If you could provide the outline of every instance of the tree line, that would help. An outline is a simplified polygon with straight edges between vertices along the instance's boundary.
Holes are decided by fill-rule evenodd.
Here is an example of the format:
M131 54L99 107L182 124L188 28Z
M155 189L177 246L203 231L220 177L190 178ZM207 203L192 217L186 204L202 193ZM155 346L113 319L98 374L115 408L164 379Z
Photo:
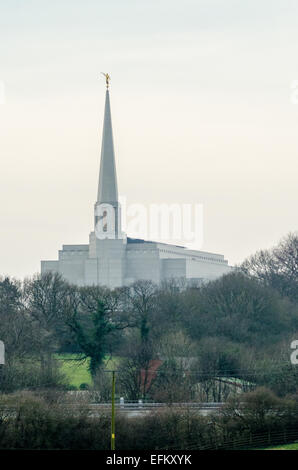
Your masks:
M156 411L143 417L128 417L122 413L116 414L116 450L123 450L180 450L188 450L248 449L264 447L291 442L297 442L298 430L297 396L280 398L267 389L261 388L254 391L230 398L218 413L202 416L195 410L167 407L160 411ZM108 450L110 446L110 413L101 412L98 416L91 416L87 406L83 404L73 412L73 404L65 400L65 395L55 393L50 396L37 396L31 393L13 395L0 395L0 449L19 449Z
M118 390L127 399L150 398L170 401L191 400L197 397L213 400L225 397L231 389L229 378L240 379L243 389L250 384L268 386L279 395L296 392L298 375L294 366L290 364L290 344L298 331L298 234L290 234L273 249L260 251L246 260L227 275L193 288L181 280L171 280L160 285L145 280L114 290L99 286L80 287L68 284L59 274L50 272L20 281L9 277L0 278L0 338L5 342L7 363L1 372L1 387L4 392L18 389L65 386L57 365L57 353L74 352L78 360L87 360L94 385L102 389L102 396L109 396L109 376L105 373L104 360L107 356L118 357ZM159 368L151 369L155 360Z

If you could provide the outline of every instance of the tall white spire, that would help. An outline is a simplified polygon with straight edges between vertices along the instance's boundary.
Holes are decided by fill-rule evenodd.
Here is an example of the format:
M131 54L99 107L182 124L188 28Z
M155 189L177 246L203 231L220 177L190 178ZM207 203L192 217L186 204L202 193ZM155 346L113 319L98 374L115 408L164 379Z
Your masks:
M116 168L115 160L112 125L109 90L109 84L110 76L105 73L107 88L106 93L103 128L101 154L100 168L98 189L97 200L95 204L95 231L96 237L101 239L112 238L112 239L121 237L121 213L120 206L118 202L118 194Z
M115 160L113 137L110 103L109 91L107 88L106 93L105 106L101 153L101 158L99 179L97 203L105 203L113 205L113 206L118 204L118 195L117 180Z

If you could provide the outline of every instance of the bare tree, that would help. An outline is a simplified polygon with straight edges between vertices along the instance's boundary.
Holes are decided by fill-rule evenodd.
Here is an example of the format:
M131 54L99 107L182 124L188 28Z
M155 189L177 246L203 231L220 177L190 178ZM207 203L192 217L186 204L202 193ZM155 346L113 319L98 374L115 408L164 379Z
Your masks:
M154 314L156 307L157 286L153 282L145 280L141 280L122 290L122 298L126 300L126 309L129 313L130 325L135 327L139 330L141 341L145 342L149 340Z
M52 359L53 353L59 348L59 336L58 332L66 329L64 321L65 301L69 292L70 287L62 278L58 273L48 272L44 274L34 276L33 279L26 279L24 283L24 293L26 309L32 321L32 325L35 329L35 341L38 346L42 367L47 373L51 373L52 367Z
M6 361L10 362L15 358L21 358L34 350L34 336L28 316L25 311L23 303L23 296L21 283L13 279L7 277L0 280L0 338L5 342L6 354Z
M250 276L277 290L283 295L288 297L292 300L296 302L298 301L298 233L290 233L288 236L281 240L277 246L269 250L261 250L244 261L240 267L241 270Z
M165 332L158 345L160 359L162 363L158 370L158 373L153 385L152 392L153 396L156 400L170 403L175 402L184 402L192 399L195 380L192 371L192 366L195 360L195 346L188 336L180 330L169 333Z
M118 378L118 382L120 386L121 393L131 400L136 400L140 398L146 398L150 392L151 387L154 380L154 371L152 365L152 360L154 356L152 344L149 340L143 342L138 338L133 335L126 351L126 355L121 361L119 365ZM133 341L133 336L135 340Z

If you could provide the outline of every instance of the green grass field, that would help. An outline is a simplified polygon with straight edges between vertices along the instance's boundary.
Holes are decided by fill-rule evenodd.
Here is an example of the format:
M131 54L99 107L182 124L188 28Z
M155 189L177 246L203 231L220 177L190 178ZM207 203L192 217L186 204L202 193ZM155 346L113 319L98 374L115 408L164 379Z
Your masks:
M68 383L73 387L79 388L82 383L90 385L92 382L91 376L89 370L88 371L89 360L83 361L78 361L79 356L75 354L60 354L55 357L61 364L60 368L62 373L66 376ZM111 369L116 368L119 358L113 358L105 357L105 365L106 369Z
M298 443L294 443L292 444L287 444L271 447L260 449L258 450L298 450Z
M79 388L82 383L91 384L92 380L91 381L91 376L88 370L89 361L87 360L83 362L79 362L75 359L78 357L76 354L61 354L56 356L61 365L60 368L61 372L65 375L67 380L72 387Z

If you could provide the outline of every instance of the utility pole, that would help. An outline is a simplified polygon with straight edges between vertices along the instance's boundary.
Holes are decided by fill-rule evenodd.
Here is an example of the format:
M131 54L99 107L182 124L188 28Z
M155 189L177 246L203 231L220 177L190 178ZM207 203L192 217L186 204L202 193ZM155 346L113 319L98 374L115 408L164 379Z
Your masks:
M113 369L112 374L112 406L111 425L111 450L115 450L115 372Z

